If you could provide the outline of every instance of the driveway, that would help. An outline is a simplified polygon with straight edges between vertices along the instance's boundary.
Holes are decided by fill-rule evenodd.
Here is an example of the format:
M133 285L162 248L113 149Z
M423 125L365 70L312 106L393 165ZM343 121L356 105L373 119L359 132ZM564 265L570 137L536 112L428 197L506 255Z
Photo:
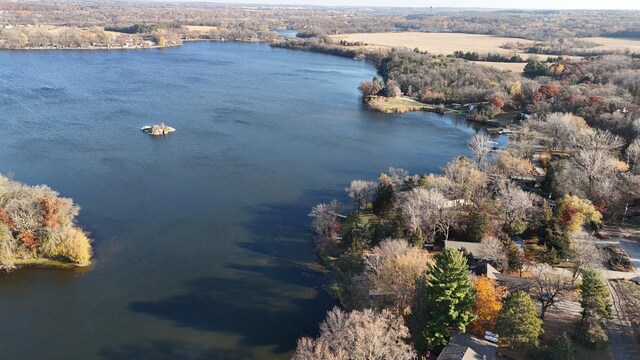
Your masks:
M609 280L616 279L630 279L640 276L640 230L633 228L613 227L607 225L601 233L609 239L596 241L600 245L618 245L627 252L635 268L635 272L621 272L604 269L602 271L606 278L611 293L612 301L612 318L607 325L607 330L609 337L609 348L610 354L613 360L635 360L640 359L640 350L636 339L636 335L630 320L630 315L625 312L627 304L625 304L621 296L615 283Z

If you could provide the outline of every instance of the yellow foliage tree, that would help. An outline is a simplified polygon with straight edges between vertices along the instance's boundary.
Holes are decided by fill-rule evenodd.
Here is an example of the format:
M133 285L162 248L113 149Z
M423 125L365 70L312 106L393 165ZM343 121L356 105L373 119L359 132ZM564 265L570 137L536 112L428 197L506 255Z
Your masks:
M531 176L535 170L533 165L530 160L524 158L516 157L506 152L501 154L496 165L497 169L504 174L510 177L515 176Z
M474 314L477 316L475 320L471 322L469 326L471 333L479 337L483 337L485 331L494 331L495 327L495 323L499 313L502 308L502 300L506 295L506 287L498 285L494 279L490 279L485 276L475 277L474 288L476 292L476 300L473 309Z
M54 255L57 255L65 257L79 265L89 265L92 252L90 242L84 232L75 228L70 228L68 234L53 251Z
M587 221L597 224L601 224L602 220L602 215L589 200L582 199L574 195L565 195L557 201L557 210L556 215L558 223L569 233L576 233L582 230L582 228Z

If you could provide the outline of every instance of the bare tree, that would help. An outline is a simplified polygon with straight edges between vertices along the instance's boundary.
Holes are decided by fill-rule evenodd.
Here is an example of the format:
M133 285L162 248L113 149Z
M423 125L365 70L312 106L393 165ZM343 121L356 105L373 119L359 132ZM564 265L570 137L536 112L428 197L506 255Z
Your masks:
M469 148L473 154L475 161L478 165L480 169L485 169L488 167L489 159L489 155L493 148L493 143L489 136L482 134L477 134L472 136L468 142Z
M318 248L322 250L328 245L336 241L339 229L339 223L337 219L337 214L340 210L340 206L336 200L333 200L329 203L322 203L314 206L308 216L313 218L312 225L312 229L319 237Z
M429 228L432 230L430 238L431 241L435 240L435 234L439 231L448 239L449 232L454 223L459 212L451 202L439 191L432 189L417 188L405 194L402 203L402 207L407 218L407 224L409 228L414 229L419 226L423 228Z
M392 185L394 189L395 190L399 189L409 177L409 173L407 170L399 168L390 167L388 171L388 178Z
M483 193L486 188L488 181L487 175L481 171L473 164L464 158L459 158L446 165L443 170L445 177L449 181L444 183L448 186L448 192L443 192L453 199L462 199L469 200L483 196ZM446 189L443 185L441 189Z
M572 277L575 281L581 269L585 267L595 268L602 267L602 264L605 258L603 251L596 246L595 238L584 232L583 232L576 235L573 242L571 252L571 259L573 263L573 270Z
M524 221L533 208L533 199L531 194L523 190L513 182L509 181L500 185L498 193L498 197L500 200L500 208L506 224L510 225L517 221Z
M405 342L410 336L408 328L405 326L403 318L388 310L384 310L379 313L369 309L347 313L336 307L328 312L325 320L320 326L320 335L317 339L304 338L300 339L295 353L291 359L296 360L320 359L325 360L349 360L353 359L384 360L388 359L399 360L408 360L416 358L415 350Z
M397 81L393 80L388 80L386 83L385 90L387 98L388 97L397 97L402 95L402 92Z
M617 164L617 159L607 151L592 149L583 149L574 154L573 160L579 171L580 181L584 182L584 189L588 195L598 193L602 193L602 190L607 189L610 182L614 180L611 175L613 174Z
M633 166L633 170L637 170L640 165L640 137L636 137L630 144L628 147L626 151L627 157L627 162L631 163Z
M365 297L360 302L363 307L372 307L377 309L390 308L400 314L408 314L414 298L418 279L425 274L432 258L427 251L410 245L406 240L386 239L370 251L363 254L364 272L363 271L364 280L356 283L360 289L356 292Z
M545 129L551 138L552 142L551 146L555 149L565 149L578 141L588 127L583 119L572 114L568 113L552 113L548 115L544 124Z
M570 274L564 270L560 269L555 269L548 265L544 264L538 264L532 268L532 275L530 278L530 284L532 292L541 306L541 311L540 318L544 319L545 314L549 307L560 302L567 293L574 289L574 285L573 280Z
M493 261L499 268L501 270L508 266L508 260L507 253L501 241L497 238L492 236L481 239L481 245L479 251L476 255L485 260Z
M344 188L348 195L355 204L358 210L363 209L372 198L376 192L377 188L377 183L371 181L357 180L353 180L348 188Z
M580 149L585 149L605 152L613 154L617 153L625 144L624 140L620 137L606 130L596 129L598 130L584 132L584 135L577 139L576 147Z

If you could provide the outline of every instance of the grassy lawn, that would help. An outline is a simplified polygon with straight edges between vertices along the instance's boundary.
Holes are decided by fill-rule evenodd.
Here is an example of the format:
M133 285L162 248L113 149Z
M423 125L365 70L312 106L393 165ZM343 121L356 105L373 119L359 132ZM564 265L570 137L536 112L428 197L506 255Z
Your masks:
M396 97L392 98L380 97L374 97L369 100L368 103L371 108L378 111L386 113L404 113L406 112L428 110L426 111L435 110L434 106L425 104L408 97Z
M583 347L575 341L575 332L577 328L577 323L581 318L578 316L554 312L548 312L545 318L543 326L545 332L541 337L541 345L550 345L555 338L565 332L572 340L573 348L575 352L575 359L586 360L610 360L611 358L607 349L590 349Z

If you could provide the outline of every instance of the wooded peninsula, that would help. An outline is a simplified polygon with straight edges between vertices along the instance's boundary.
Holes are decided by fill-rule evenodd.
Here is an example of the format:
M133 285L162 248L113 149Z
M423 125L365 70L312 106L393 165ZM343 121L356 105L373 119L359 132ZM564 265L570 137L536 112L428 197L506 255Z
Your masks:
M90 241L84 232L75 223L75 218L81 209L70 199L60 197L58 193L45 185L29 186L0 175L0 269L9 271L21 266L76 267L89 266L91 257L91 248Z

